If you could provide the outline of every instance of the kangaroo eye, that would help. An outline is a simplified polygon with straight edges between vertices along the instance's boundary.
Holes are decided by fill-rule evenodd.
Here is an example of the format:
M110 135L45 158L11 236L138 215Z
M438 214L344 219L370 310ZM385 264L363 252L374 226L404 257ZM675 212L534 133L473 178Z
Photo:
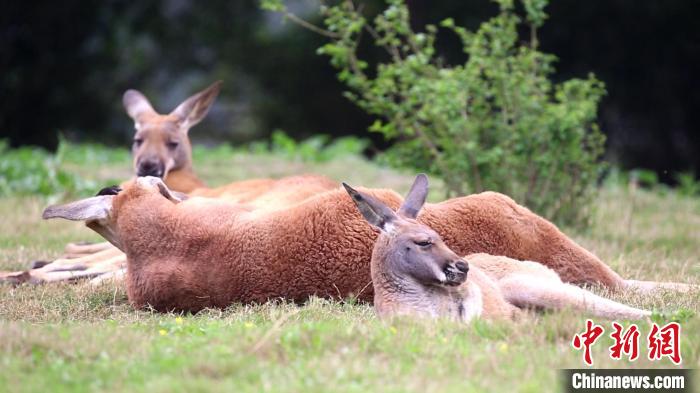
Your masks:
M167 143L167 147L172 150L176 149L179 145L179 143L175 141L171 141Z
M139 147L143 142L143 140L139 138L138 139L134 139L133 144L135 145L133 146Z
M414 241L415 244L421 247L427 247L433 244L429 241Z

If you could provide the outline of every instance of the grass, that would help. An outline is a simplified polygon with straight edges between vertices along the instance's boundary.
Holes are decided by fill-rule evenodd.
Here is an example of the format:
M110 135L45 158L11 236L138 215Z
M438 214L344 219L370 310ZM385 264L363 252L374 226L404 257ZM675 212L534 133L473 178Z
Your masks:
M571 350L571 338L585 327L585 317L572 312L534 314L515 324L476 322L466 326L442 320L433 323L411 320L378 322L369 305L313 299L301 306L278 301L260 305L233 305L225 310L210 310L194 315L159 314L130 308L123 288L110 284L95 288L86 285L61 284L42 286L0 286L0 387L13 391L134 391L138 392L217 391L312 391L493 391L534 392L559 390L558 369L583 367L580 353ZM594 227L587 233L569 233L582 245L597 254L625 277L699 283L700 199L669 192L634 191L619 185L607 185L600 190ZM245 178L314 172L359 185L394 188L405 193L413 175L379 167L353 154L317 163L281 153L197 149L195 153L196 170L211 186ZM40 221L40 212L52 197L0 197L0 270L23 268L32 259L49 259L60 254L66 241L101 239L78 223ZM698 295L660 294L652 297L623 292L613 297L630 304L658 311L657 321L681 318L683 367L700 368L700 320ZM78 146L65 152L61 167L99 185L130 174L125 154L95 155ZM612 342L607 336L594 348L595 367L615 368L673 367L668 360L652 362L645 359L647 326L642 323L642 359L632 362L611 360L606 353ZM609 322L596 320L606 328L606 336L612 331Z

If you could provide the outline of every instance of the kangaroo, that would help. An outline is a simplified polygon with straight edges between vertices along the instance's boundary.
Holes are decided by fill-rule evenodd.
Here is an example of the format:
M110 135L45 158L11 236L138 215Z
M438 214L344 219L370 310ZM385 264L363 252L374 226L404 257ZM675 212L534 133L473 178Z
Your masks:
M473 254L462 258L448 247L437 232L416 220L428 194L428 178L419 174L402 205L396 212L380 201L343 183L346 190L367 222L380 231L372 252L370 268L374 291L374 307L379 317L388 318L399 315L414 315L434 318L443 317L466 322L478 317L489 319L517 319L522 308L564 309L570 308L606 318L641 319L652 315L649 311L633 308L596 295L583 289L562 282L558 274L541 264L528 261L517 261L506 257L483 254Z
M222 83L218 81L186 99L168 114L159 114L142 92L131 89L123 94L123 106L134 122L135 131L132 147L134 176L154 176L162 179L169 189L194 196L224 199L247 204L255 208L280 209L303 200L317 193L338 187L337 183L322 176L308 174L275 179L254 179L236 182L215 188L208 188L202 180L198 178L193 169L192 156L192 147L189 137L189 130L203 120L208 113L219 93ZM92 282L96 284L108 278L123 278L126 262L124 254L107 242L93 244L69 243L64 249L64 255L55 261L47 262L35 262L29 271L0 273L0 279L15 283L26 282L39 283L97 277Z
M254 179L236 182L210 189L194 174L192 160L192 147L189 138L189 130L203 119L208 113L220 91L221 80L186 99L171 112L165 115L156 112L146 97L136 90L127 90L123 97L123 104L129 116L133 119L136 131L132 146L134 171L136 176L154 176L162 179L169 189L195 196L222 198L241 203L251 203L257 207L269 207L280 200L292 203L319 192L336 187L336 183L327 178L316 175L303 175L277 179ZM286 195L277 198L273 195L282 193ZM290 190L294 191L294 197L290 196Z

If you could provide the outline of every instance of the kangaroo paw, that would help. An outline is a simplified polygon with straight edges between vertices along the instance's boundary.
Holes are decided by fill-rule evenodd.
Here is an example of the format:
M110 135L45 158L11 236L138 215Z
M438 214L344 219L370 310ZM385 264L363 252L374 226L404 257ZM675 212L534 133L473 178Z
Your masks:
M53 262L54 261L35 260L30 263L29 266L30 269L36 269L41 268Z
M25 283L33 281L31 275L28 271L18 271L16 272L0 272L0 283L6 283L12 285L19 285Z

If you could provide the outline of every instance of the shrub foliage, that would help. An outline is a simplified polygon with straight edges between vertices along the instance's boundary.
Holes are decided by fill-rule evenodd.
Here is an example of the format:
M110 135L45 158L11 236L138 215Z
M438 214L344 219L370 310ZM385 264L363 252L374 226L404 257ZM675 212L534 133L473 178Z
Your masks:
M370 21L351 0L321 6L325 27L312 25L289 12L280 0L263 0L262 8L283 13L287 18L329 38L329 42L319 49L319 53L328 56L340 79L348 88L347 97L377 119L370 128L395 142L385 155L391 163L441 176L446 183L450 196L492 190L505 193L537 212L560 223L586 224L603 151L604 137L595 123L599 101L605 92L604 85L593 76L556 83L551 81L555 56L539 51L537 31L547 17L544 11L547 0L522 0L522 12L517 12L513 0L497 0L501 11L474 31L458 26L452 19L445 19L439 26L427 25L421 32L411 28L409 10L403 0L389 0L386 9ZM434 48L439 27L454 32L461 40L466 60L463 64L447 65ZM373 65L363 59L360 42L368 39L386 54L385 60ZM529 26L529 37L524 41L517 32Z
M59 151L55 156L40 148L24 147L16 149L9 149L5 141L0 140L0 197L16 195L39 195L56 197L81 191L85 188L86 184L80 177L62 169L61 166L63 149L59 147Z

